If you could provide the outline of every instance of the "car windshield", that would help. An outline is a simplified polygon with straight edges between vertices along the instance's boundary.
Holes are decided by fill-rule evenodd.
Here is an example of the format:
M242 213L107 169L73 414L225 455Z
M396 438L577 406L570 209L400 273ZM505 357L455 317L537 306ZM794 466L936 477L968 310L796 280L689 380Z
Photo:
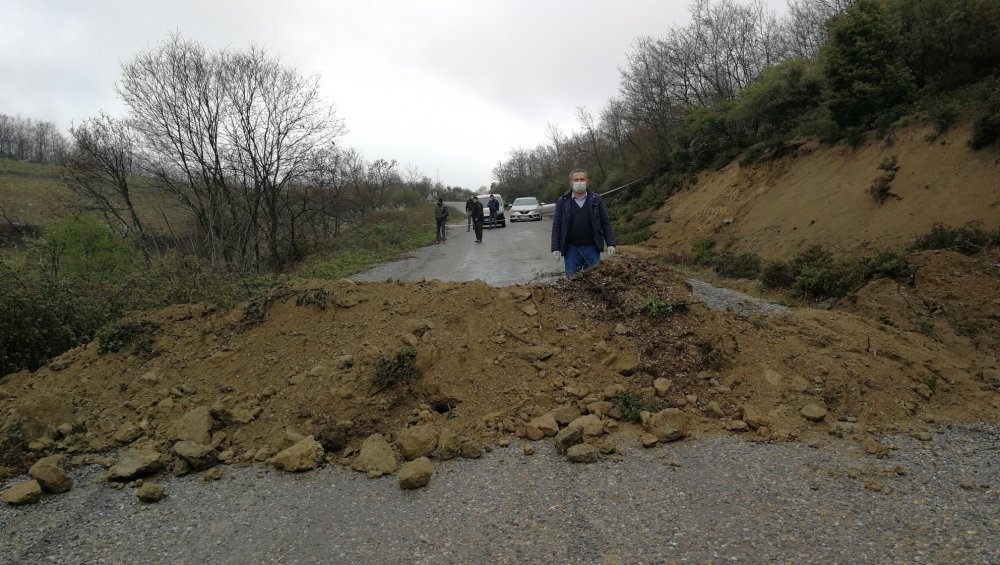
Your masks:
M518 198L513 202L513 206L525 206L538 205L538 201L536 198L528 197L521 197L523 198Z

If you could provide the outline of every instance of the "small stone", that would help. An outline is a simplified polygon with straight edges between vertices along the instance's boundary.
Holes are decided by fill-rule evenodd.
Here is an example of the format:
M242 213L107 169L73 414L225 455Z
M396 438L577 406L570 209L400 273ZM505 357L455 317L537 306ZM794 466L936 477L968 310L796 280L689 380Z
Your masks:
M561 406L551 411L551 414L559 426L565 426L580 416L580 411L574 404L566 404L568 405Z
M107 477L109 481L122 482L145 476L151 475L160 471L164 468L160 453L150 449L128 449L121 454L117 462L109 469Z
M597 461L599 456L598 451L594 446L585 443L581 443L571 447L566 450L566 456L569 461L575 463L592 463Z
M729 423L728 427L729 431L739 433L743 433L749 431L750 427L748 423L742 420L736 420Z
M204 482L208 482L215 481L221 479L224 475L224 470L222 466L217 466L208 470L201 474L201 478Z
M217 452L209 446L198 444L194 442L186 440L178 441L173 447L173 452L182 459L194 470L198 470L210 467L216 464L218 457Z
M800 410L800 414L805 418L813 422L822 422L825 418L827 414L826 408L813 403L809 403Z
M580 416L568 425L573 426L578 426L582 428L585 436L589 436L593 437L603 435L605 428L605 422L596 415L591 414L586 416Z
M537 452L536 451L535 447L531 445L528 445L524 446L523 451L524 455L529 456L533 455Z
M525 426L525 437L532 441L539 441L545 437L544 433L537 427L529 424Z
M559 424L552 413L547 413L533 419L528 425L529 427L533 426L543 433L544 437L552 437L556 435L560 429Z
M654 435L650 433L645 433L640 436L640 440L641 444L644 448L651 448L655 447L658 443L658 438Z
M314 469L323 460L324 450L321 444L310 435L299 442L268 459L267 463L277 469L288 472L300 472Z
M508 438L501 438L498 442L498 446L502 448L504 448L509 447L511 442Z
M14 506L30 504L36 503L41 497L43 491L41 486L37 480L28 480L20 483L6 490L0 496L5 504Z
M716 419L721 418L725 415L721 407L717 401L710 401L706 407L706 412L708 416Z
M407 462L400 468L399 475L399 485L401 489L413 489L420 488L428 484L433 474L434 468L430 460L426 457L421 457L411 461Z
M202 406L188 412L174 423L170 430L170 439L177 440L189 440L201 444L206 445L211 443L211 430L213 423L212 417L208 407Z
M384 436L380 434L372 434L362 442L359 454L351 466L356 470L363 472L378 471L382 474L390 474L396 471L398 463L392 448Z
M888 448L873 438L869 437L864 440L863 445L864 448L867 453L878 456L883 454L888 451Z
M433 425L427 424L403 429L397 435L395 442L403 457L407 461L429 456L432 454L437 446L438 438L438 434L436 429Z
M913 438L923 442L932 441L933 437L931 433L924 431L919 432L912 433Z
M662 442L669 442L681 439L686 435L689 427L689 416L677 408L668 408L648 416L643 425L647 431L653 434Z
M155 483L145 483L137 490L136 495L141 502L148 503L155 503L161 501L165 495L165 490L162 485Z
M476 459L481 458L484 452L482 447L476 442L472 440L468 440L462 443L460 455L464 458L469 459Z
M143 432L139 426L131 422L127 422L121 426L114 435L113 439L118 442L124 444L130 443L142 436Z

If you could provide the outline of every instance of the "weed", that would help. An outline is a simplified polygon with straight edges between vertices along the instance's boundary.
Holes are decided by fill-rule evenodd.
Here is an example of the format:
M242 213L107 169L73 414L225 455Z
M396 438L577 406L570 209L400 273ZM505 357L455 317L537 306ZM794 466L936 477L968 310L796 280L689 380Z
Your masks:
M622 412L622 419L626 421L636 423L640 422L640 413L644 411L653 412L657 412L665 407L663 403L658 401L647 402L643 395L635 391L627 390L619 390L610 399L611 403Z
M898 199L901 197L891 191L891 184L895 177L895 171L891 171L883 174L874 180L868 190L873 200L879 204L883 204L891 197Z
M710 236L695 241L692 246L692 251L690 257L691 264L710 266L716 253L716 241Z
M391 356L379 356L372 381L372 394L416 379L418 373L414 361L417 353L415 348L409 347L398 351Z
M919 238L909 246L910 250L928 250L945 249L955 251L967 255L974 255L996 246L1000 245L1000 227L994 232L987 232L978 222L971 222L962 227L951 228L935 223L930 232Z
M686 304L677 304L662 299L654 293L648 293L639 308L639 311L652 317L667 317L677 312L685 310L687 306Z
M329 293L323 288L318 288L314 289L308 289L300 292L297 297L296 302L296 306L301 306L312 305L317 307L321 310L325 310L326 308Z
M756 278L760 272L761 266L761 259L756 253L745 253L737 254L729 250L716 253L712 261L712 268L718 275L727 278Z
M878 166L879 169L888 172L894 173L899 170L898 159L896 155L892 155L882 160Z

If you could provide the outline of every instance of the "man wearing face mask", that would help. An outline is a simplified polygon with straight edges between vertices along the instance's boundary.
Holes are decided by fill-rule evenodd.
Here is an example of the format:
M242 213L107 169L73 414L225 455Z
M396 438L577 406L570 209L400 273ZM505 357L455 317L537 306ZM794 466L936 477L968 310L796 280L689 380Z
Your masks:
M557 259L563 258L566 275L570 276L599 263L601 251L606 248L609 257L615 253L615 237L607 210L601 197L588 189L589 181L586 171L582 169L575 169L570 174L571 191L557 199L552 230L551 249L553 256Z

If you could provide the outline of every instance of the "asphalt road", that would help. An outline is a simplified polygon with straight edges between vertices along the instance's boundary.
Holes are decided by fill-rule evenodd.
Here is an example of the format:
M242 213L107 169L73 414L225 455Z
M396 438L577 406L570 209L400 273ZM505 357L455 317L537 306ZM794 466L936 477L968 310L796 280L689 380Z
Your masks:
M466 224L449 224L447 243L431 245L415 251L402 260L377 266L352 278L357 281L382 281L390 278L403 281L428 280L436 279L455 282L480 280L497 287L556 278L562 271L562 261L554 260L549 249L552 225L552 217L546 217L540 222L508 222L506 228L484 229L483 243L475 243L474 233L466 230Z

